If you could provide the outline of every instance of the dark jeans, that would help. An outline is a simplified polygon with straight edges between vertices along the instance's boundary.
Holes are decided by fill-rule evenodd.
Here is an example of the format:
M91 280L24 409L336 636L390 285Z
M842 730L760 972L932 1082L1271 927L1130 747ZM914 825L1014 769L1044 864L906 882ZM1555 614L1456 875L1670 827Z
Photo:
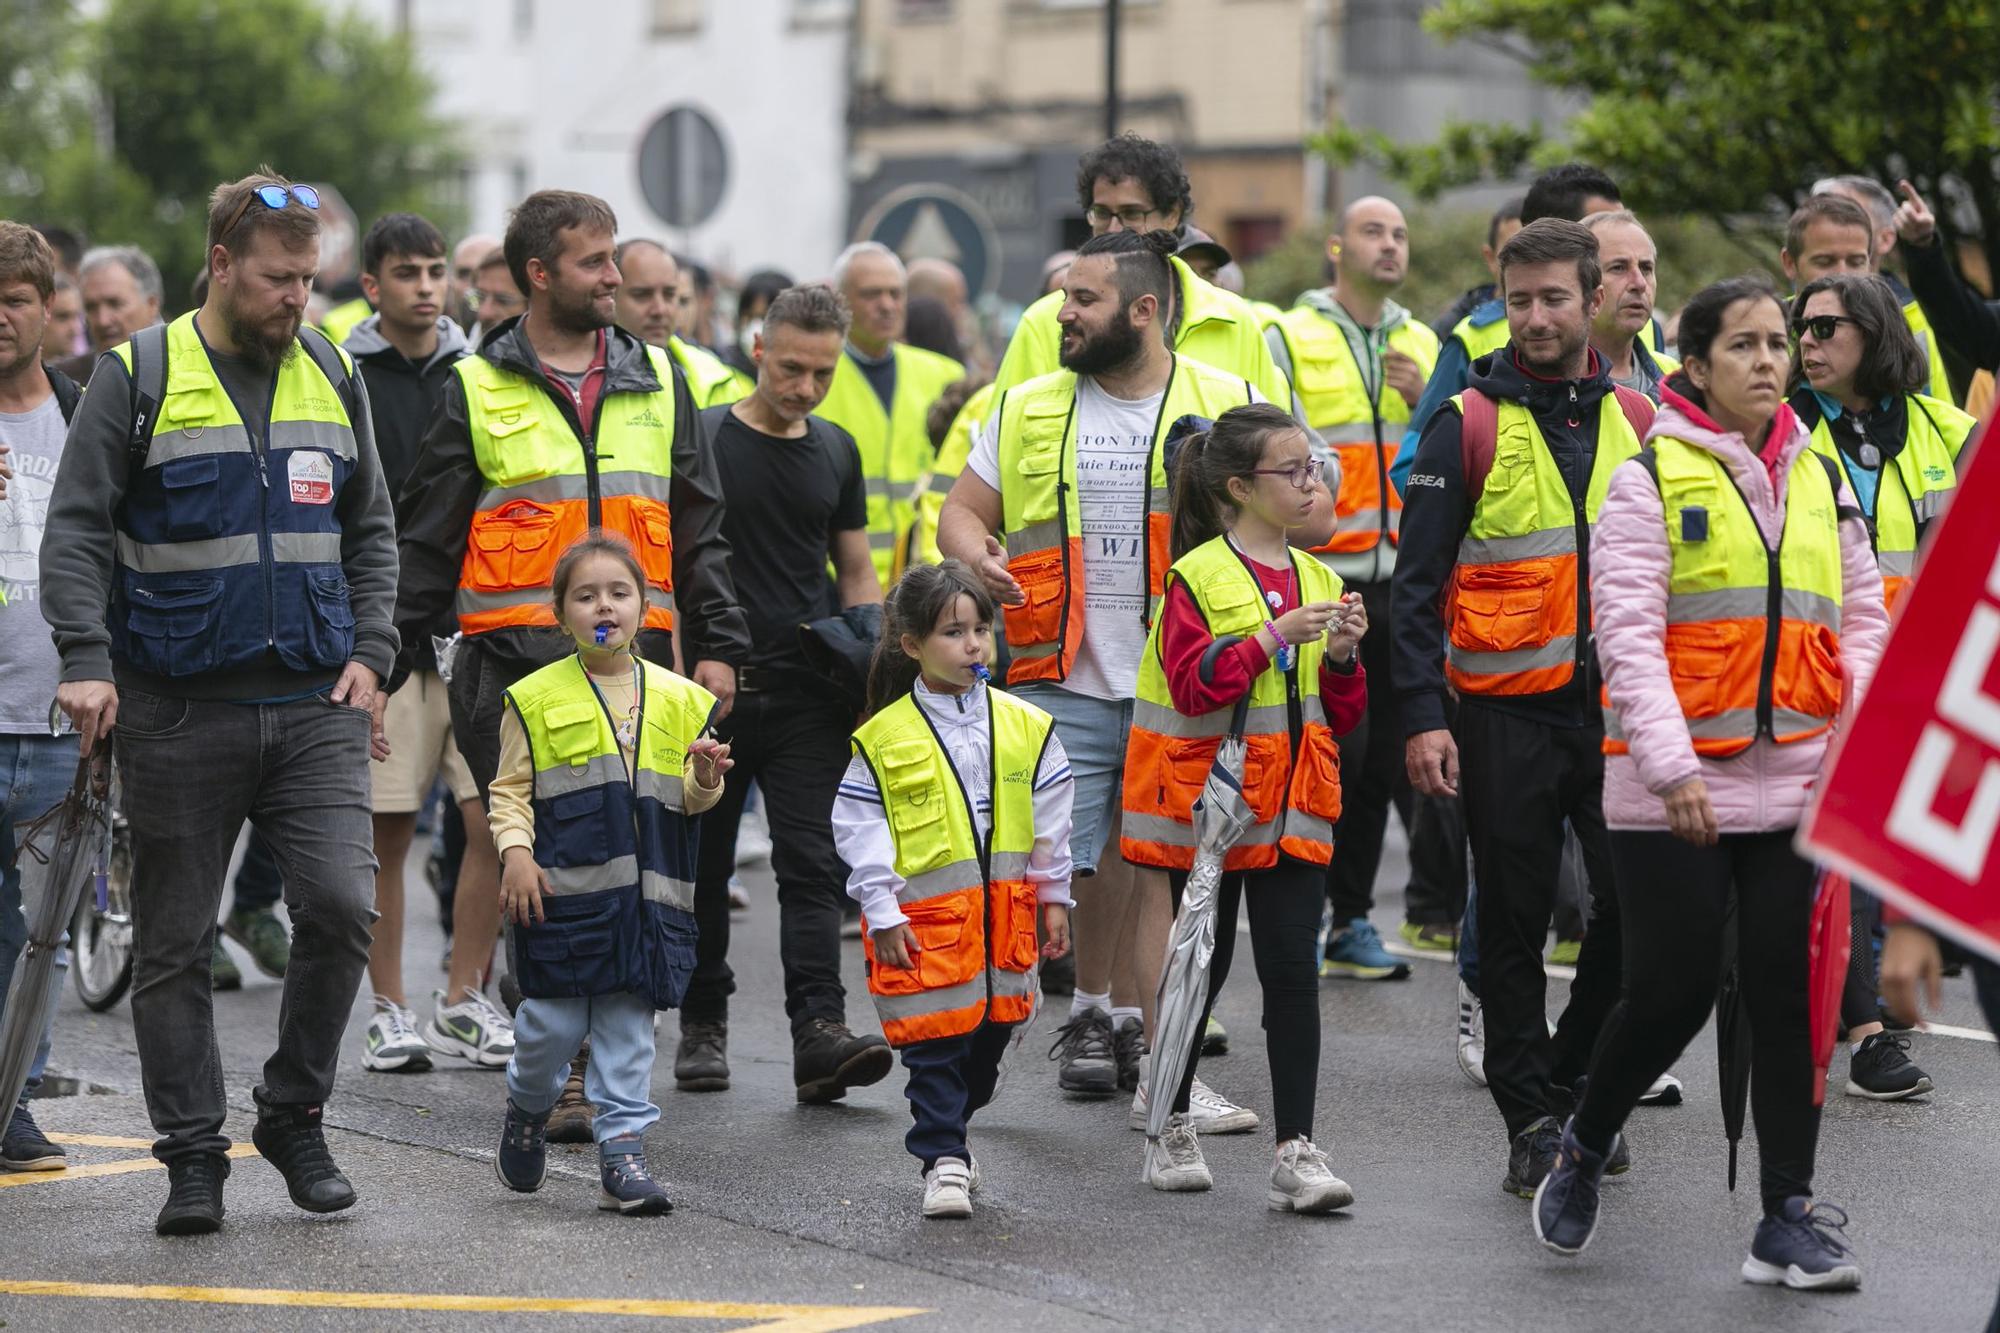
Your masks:
M1276 1142L1312 1134L1321 1041L1318 974L1323 868L1282 855L1272 869L1225 874L1218 889L1215 950L1212 957L1202 1023L1195 1024L1193 1045L1173 1110L1187 1112L1206 1022L1229 973L1236 941L1239 903L1247 898L1252 957L1263 993L1263 1021L1273 1094L1273 1121ZM1189 875L1175 870L1168 873L1177 913Z
M1857 884L1852 884L1850 895L1850 959L1841 999L1841 1028L1847 1030L1869 1023L1882 1021L1876 977L1875 931L1880 915L1879 901Z
M1326 895L1331 901L1335 924L1366 917L1374 904L1374 883L1381 859L1389 808L1393 803L1407 833L1412 827L1412 791L1408 783L1398 697L1390 685L1390 582L1348 583L1348 590L1360 593L1371 627L1359 645L1360 663L1370 679L1365 715L1349 733L1339 738L1343 807L1334 835L1338 853L1325 871Z
M1759 1149L1761 1194L1766 1213L1775 1213L1788 1196L1810 1196L1821 1109L1813 1105L1807 938L1816 871L1791 848L1795 829L1753 834L1723 834L1715 847L1697 847L1664 831L1614 831L1609 835L1627 932L1623 991L1604 1028L1577 1123L1580 1136L1606 1146L1651 1082L1668 1069L1701 1030L1717 1000L1728 898L1736 896L1743 1017L1752 1033L1750 1104Z
M696 966L682 1007L684 1020L724 1021L735 984L727 959L731 928L727 886L735 867L737 831L750 784L754 781L763 794L773 846L771 861L777 884L781 961L784 973L786 1012L795 1034L816 1018L844 1021L840 933L847 870L835 848L830 825L834 795L849 761L853 714L827 690L785 689L739 693L731 714L716 730L729 745L735 765L718 804L702 816L695 903L699 931Z
M970 1163L968 1132L970 1117L989 1103L997 1085L1000 1066L1017 1026L1009 1024L983 1023L970 1034L915 1043L901 1049L901 1059L910 1075L906 1091L914 1123L906 1136L906 1147L927 1173L941 1157L955 1157Z
M249 837L232 886L232 912L244 913L272 909L282 897L282 878L276 854L264 836L253 828Z
M235 839L246 819L268 838L281 866L293 936L279 1016L279 1039L257 1092L267 1104L317 1105L330 1095L345 1025L367 963L372 927L375 870L370 817L368 713L318 697L274 706L193 701L122 691L116 734L125 806L133 843L135 946L132 1011L149 1114L161 1136L153 1151L164 1162L186 1153L226 1151L224 1087L212 1013L210 958L225 874Z
M1551 1081L1570 1087L1585 1071L1600 1028L1619 992L1619 919L1602 813L1602 731L1595 727L1558 728L1462 699L1455 728L1460 754L1460 787L1477 876L1478 993L1485 1009L1487 1083L1512 1137L1552 1111ZM1547 1034L1544 954L1565 846L1565 820L1581 841L1594 909L1568 1002L1553 1039Z

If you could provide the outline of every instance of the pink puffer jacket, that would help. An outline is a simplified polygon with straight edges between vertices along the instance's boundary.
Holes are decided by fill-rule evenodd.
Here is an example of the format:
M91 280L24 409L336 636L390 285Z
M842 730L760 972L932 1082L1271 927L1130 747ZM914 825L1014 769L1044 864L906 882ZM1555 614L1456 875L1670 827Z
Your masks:
M1801 821L1826 748L1826 736L1780 746L1761 737L1745 752L1728 760L1696 756L1664 656L1664 626L1671 560L1661 496L1650 474L1634 459L1615 470L1592 536L1590 566L1597 652L1610 697L1630 746L1630 754L1607 756L1603 798L1604 817L1611 828L1666 829L1664 794L1692 778L1704 779L1722 832L1759 832L1793 827ZM1790 464L1809 445L1809 434L1785 406L1774 427L1788 433L1775 486L1760 457L1738 434L1724 432L1693 405L1669 393L1647 437L1668 436L1707 450L1722 460L1766 533L1780 533ZM1888 636L1882 582L1863 521L1842 521L1843 593L1840 639L1842 659L1854 691L1865 694ZM1839 503L1851 509L1856 501L1843 481Z

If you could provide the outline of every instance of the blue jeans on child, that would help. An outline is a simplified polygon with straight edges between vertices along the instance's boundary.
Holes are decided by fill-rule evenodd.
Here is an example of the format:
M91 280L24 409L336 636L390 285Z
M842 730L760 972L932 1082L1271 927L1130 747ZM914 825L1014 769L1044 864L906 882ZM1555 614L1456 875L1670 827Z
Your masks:
M0 735L0 1004L4 1004L18 961L28 939L21 875L15 864L18 853L17 830L63 800L74 780L78 762L79 741L74 735L60 736ZM49 1056L54 1010L51 1006L24 1089L24 1096L38 1088ZM55 985L59 988L68 950L58 951ZM0 1120L10 1113L10 1108L0 1108Z
M592 1045L584 1092L596 1109L592 1130L600 1148L612 1139L636 1138L659 1119L659 1108L649 1099L656 1044L651 1001L634 992L623 991L589 998L523 998L515 1017L515 1052L506 1069L509 1096L522 1111L539 1116L555 1106L568 1075L570 1062L587 1037ZM617 1150L632 1151L631 1144Z
M990 1102L997 1083L1001 1062L1016 1031L1016 1025L984 1023L970 1034L915 1043L901 1049L901 1058L910 1075L906 1092L915 1124L906 1136L906 1147L927 1173L940 1158L953 1157L970 1162L967 1134L970 1117Z

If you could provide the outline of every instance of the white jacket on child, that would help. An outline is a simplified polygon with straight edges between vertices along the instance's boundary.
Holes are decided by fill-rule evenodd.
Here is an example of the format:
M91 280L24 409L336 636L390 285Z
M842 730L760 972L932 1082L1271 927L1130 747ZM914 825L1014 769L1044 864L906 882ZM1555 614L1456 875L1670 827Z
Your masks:
M856 754L841 782L832 813L833 834L839 853L850 869L846 892L861 905L867 928L874 932L906 922L896 898L905 881L894 871L895 849L875 778L866 761ZM960 695L934 693L920 679L914 688L915 699L935 728L972 806L976 829L982 839L990 827L992 762L987 687L982 681ZM1035 885L1040 903L1070 904L1071 858L1069 848L1074 787L1070 766L1059 739L1052 733L1042 756L1033 787L1034 842L1024 878Z

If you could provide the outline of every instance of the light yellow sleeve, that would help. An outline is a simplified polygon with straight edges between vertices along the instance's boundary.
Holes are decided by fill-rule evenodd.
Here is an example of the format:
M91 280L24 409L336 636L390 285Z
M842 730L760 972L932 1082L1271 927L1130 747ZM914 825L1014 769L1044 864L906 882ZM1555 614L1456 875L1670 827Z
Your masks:
M503 855L510 847L525 846L532 850L534 842L534 819L532 807L533 762L524 727L514 708L509 703L504 709L500 729L500 753L497 774L490 788L489 822L498 851Z
M714 806L719 800L722 794L726 777L719 779L714 787L708 788L700 786L695 776L693 763L690 755L683 782L683 803L687 815L699 815Z

